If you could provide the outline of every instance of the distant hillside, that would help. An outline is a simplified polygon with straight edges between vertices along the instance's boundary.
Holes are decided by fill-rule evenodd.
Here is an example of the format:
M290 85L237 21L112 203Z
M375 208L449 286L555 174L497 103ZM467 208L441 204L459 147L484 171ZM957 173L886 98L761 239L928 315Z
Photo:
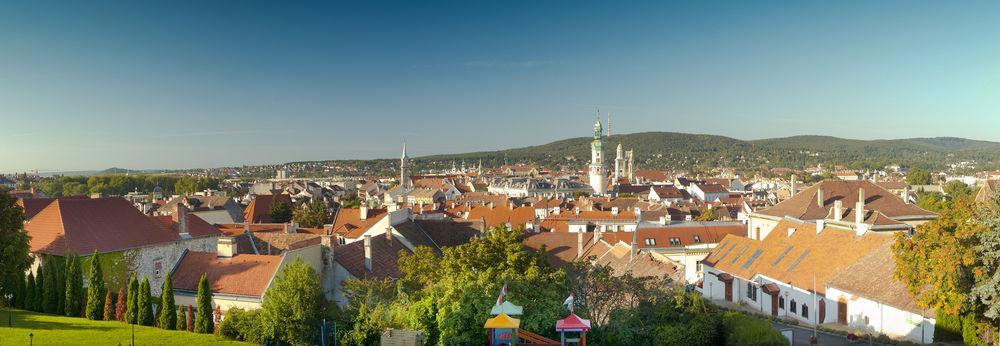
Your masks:
M610 165L613 161L616 146L620 143L625 150L635 150L637 166L644 168L671 169L706 169L721 165L750 169L767 169L775 167L803 168L821 163L827 165L844 164L857 169L878 168L893 164L934 169L942 169L955 162L974 160L978 162L978 169L995 168L1000 161L1000 143L948 137L883 140L859 140L809 135L780 138L745 141L722 136L661 132L646 132L611 136L605 139L605 155ZM483 159L484 166L494 166L506 163L535 163L554 167L560 165L580 168L590 160L589 136L562 140L542 145L504 150L421 157L417 159L418 165L427 168L445 168L455 161L464 161L469 165Z

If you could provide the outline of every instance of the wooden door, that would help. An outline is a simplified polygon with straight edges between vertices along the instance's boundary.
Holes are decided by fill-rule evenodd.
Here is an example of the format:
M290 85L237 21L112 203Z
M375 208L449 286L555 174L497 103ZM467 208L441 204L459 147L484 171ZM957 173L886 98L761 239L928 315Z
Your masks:
M726 300L731 302L733 301L732 294L733 287L732 282L732 280L730 280L725 282L725 298Z
M819 306L818 309L817 323L824 323L825 319L825 299L821 298L818 303Z
M838 323L846 325L847 323L847 300L843 297L838 298Z
M776 293L770 295L771 305L771 312L772 316L777 316L778 314L778 296Z

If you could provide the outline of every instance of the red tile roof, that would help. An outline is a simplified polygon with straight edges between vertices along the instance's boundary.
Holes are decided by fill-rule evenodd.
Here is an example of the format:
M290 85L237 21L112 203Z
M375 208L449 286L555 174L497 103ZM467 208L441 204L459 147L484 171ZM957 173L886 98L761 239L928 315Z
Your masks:
M938 215L911 204L907 204L898 196L869 181L857 181L825 180L808 188L785 200L769 208L757 211L757 213L776 217L788 216L802 220L816 220L826 218L837 199L841 201L846 215L853 215L853 209L859 197L859 188L863 188L865 195L865 209L879 212L891 218L904 217L933 218ZM822 189L823 205L817 204L818 194Z
M360 215L360 208L341 208L336 214L336 219L333 224L333 232L342 235L347 238L351 239L355 239L360 237L374 225L389 214L386 209L373 209L369 208L367 212L367 216L365 220L361 220Z
M270 282L275 275L281 260L281 256L271 255L239 254L231 258L218 258L216 252L201 252L189 251L183 257L172 274L173 286L177 290L197 291L200 279L203 274L207 274L213 293L260 297L264 294Z
M57 199L54 198L26 198L22 199L18 199L17 204L21 206L24 210L26 221L31 219L51 203ZM90 197L82 196L70 196L66 197L61 197L61 199L87 199Z
M79 254L88 254L94 251L103 252L115 251L177 240L181 238L176 231L163 227L161 223L141 213L126 200L121 198L100 198L96 199L59 199L53 202L25 225L25 230L31 237L31 252L61 255L67 251L72 251Z
M205 221L196 215L189 213L187 219L188 232L191 237L212 236L222 235L222 233L219 228ZM179 234L179 224L173 220L172 216L156 216L152 219L160 224L161 227L168 229Z
M402 274L398 266L399 252L411 253L395 236L390 242L384 234L371 237L372 257L372 270L368 271L364 265L364 240L359 240L345 245L337 246L334 251L335 261L343 267L356 278L399 278Z
M727 234L742 237L746 235L746 226L741 224L728 225L707 224L692 226L677 226L650 228L639 228L635 236L638 248L659 248L685 246L700 244L719 243ZM602 235L609 243L613 244L620 241L630 245L633 236L633 232L606 232ZM651 245L646 245L646 239L654 239L655 243ZM680 243L675 245L670 242L672 237ZM699 242L694 241L695 236L699 237Z
M286 202L291 208L292 202L290 196L286 194L268 195L265 194L261 195L254 195L251 201L244 212L244 220L253 223L271 223L270 212L271 207L275 200Z

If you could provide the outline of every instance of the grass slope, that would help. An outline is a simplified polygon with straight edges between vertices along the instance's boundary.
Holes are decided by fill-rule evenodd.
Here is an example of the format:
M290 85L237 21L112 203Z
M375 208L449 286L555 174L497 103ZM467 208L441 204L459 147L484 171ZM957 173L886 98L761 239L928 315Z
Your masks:
M13 311L13 328L8 327L8 310L1 310L0 315L0 345L29 345L29 333L34 334L33 345L129 345L131 341L131 326L117 321L93 321L82 318L65 317L18 310ZM135 326L135 345L247 345L249 344L223 339L213 335L176 331L170 331L152 327Z

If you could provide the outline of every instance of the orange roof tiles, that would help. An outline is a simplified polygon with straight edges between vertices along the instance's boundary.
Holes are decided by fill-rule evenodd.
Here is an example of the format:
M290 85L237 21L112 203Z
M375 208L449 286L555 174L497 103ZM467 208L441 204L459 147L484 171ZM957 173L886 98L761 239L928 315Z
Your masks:
M865 209L877 211L891 218L907 217L928 218L933 218L938 215L911 204L907 204L898 196L869 181L852 181L826 180L807 188L788 199L769 208L756 211L760 214L777 217L783 217L788 216L802 220L816 220L825 218L830 212L834 205L835 201L840 200L846 215L853 215L853 209L859 197L859 188L863 188L865 195ZM822 189L823 205L819 206L817 200Z
M270 209L275 200L282 201L289 204L290 208L292 205L291 197L286 194L268 195L264 194L262 195L254 195L244 212L244 220L253 223L268 223L272 222L270 215Z
M389 214L386 209L368 209L366 220L361 220L360 215L360 208L341 208L336 214L336 219L333 224L333 233L340 234L347 238L354 239L360 237L374 225Z
M206 274L213 292L214 293L259 297L263 296L270 282L275 275L281 260L281 256L267 255L239 254L230 258L218 258L216 252L200 252L190 251L185 254L172 273L173 287L176 289L197 292L201 274Z

